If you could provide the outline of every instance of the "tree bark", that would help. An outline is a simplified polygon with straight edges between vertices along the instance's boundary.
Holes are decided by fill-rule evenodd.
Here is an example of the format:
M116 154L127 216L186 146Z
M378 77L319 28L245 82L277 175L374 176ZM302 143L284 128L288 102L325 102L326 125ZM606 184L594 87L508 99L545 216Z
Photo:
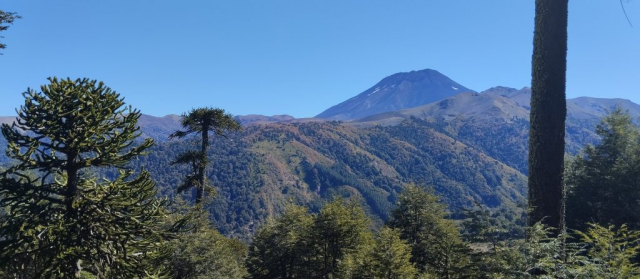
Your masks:
M70 232L72 244L75 247L81 247L81 242L80 231L78 227L78 209L73 207L78 191L78 172L79 168L76 166L75 161L77 154L67 154L67 168L66 166L67 177L65 202L66 210L66 221L73 224L70 228ZM68 259L67 268L68 275L73 274L74 278L81 278L81 259L73 257Z
M196 196L195 204L200 204L203 200L206 182L206 158L207 151L209 144L208 125L202 125L202 144L201 148L202 156L198 171L199 179L199 185L197 185Z
M568 12L568 0L536 0L536 7L533 58L532 63L532 88L530 120L531 124L529 143L529 217L528 222L530 226L541 221L545 224L557 229L556 234L562 230L564 225L564 199L563 182L564 160L564 145L566 110L566 96L565 98Z

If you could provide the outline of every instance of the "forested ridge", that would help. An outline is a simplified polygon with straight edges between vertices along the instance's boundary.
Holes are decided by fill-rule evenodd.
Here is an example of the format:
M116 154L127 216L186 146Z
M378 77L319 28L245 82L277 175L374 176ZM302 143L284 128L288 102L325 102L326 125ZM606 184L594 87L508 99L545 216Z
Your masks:
M378 224L388 219L391 208L405 183L414 182L432 186L456 212L473 207L478 203L493 208L519 213L517 206L525 201L527 139L528 121L521 119L506 121L471 118L458 118L448 121L412 117L398 125L361 128L342 122L275 123L246 126L242 132L229 134L229 138L215 138L207 156L214 158L208 170L208 177L217 193L209 209L217 227L225 234L247 240L267 218L278 216L288 203L302 204L317 212L323 203L334 195L347 197L354 196L362 200L367 213ZM189 168L171 165L176 155L199 146L197 137L169 140L167 130L149 130L153 125L143 124L140 131L157 139L148 154L131 163L134 169L146 168L153 176L161 195L172 196ZM583 145L599 142L595 132L596 120L570 119L567 125L567 151L576 155ZM0 156L0 161L8 162L7 156ZM0 144L7 141L0 137ZM6 149L6 142L0 150Z
M440 121L413 117L398 125L358 128L348 123L335 122L283 123L248 125L242 132L230 135L230 139L220 138L213 141L209 157L215 158L208 177L219 192L211 207L212 216L223 233L243 237L251 235L256 225L269 217L277 216L288 202L305 205L315 210L332 195L349 196L354 195L362 199L369 215L378 223L388 218L390 209L403 185L409 181L432 186L456 212L473 206L477 203L493 208L504 208L510 211L519 211L516 205L524 202L528 129L526 118L507 122L472 118L457 118L451 121ZM175 155L198 143L194 138L181 141L160 141L148 156L135 163L150 170L157 178L158 184L164 193L170 194L180 178L174 173L187 170L168 165ZM599 142L594 129L598 121L570 119L568 123L567 143L569 155L576 155L583 146Z
M455 209L473 207L476 202L492 208L505 208L514 209L515 205L524 201L525 176L514 169L459 141L439 132L430 125L416 118L397 126L360 129L334 122L275 124L249 126L241 133L213 141L209 155L213 160L209 177L217 192L216 198L212 201L210 211L217 225L225 234L248 237L253 233L253 228L268 218L279 215L289 202L308 206L313 210L318 210L321 204L335 195L360 198L369 215L378 223L388 219L390 211L405 183L414 182L430 185ZM149 155L135 162L136 167L143 167L151 172L157 179L161 192L171 195L180 178L176 173L184 173L184 168L169 166L175 155L194 145L194 138L183 141L169 141L156 145Z

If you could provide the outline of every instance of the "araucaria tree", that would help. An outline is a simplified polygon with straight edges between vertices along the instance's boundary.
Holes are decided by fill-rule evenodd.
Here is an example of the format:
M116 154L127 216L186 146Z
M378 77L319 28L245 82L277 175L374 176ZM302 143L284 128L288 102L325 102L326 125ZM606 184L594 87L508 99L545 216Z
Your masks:
M21 18L17 13L13 12L7 12L0 10L0 32L4 31L8 29L10 25L12 25L15 20ZM0 49L2 49L6 48L6 44L0 43ZM0 38L5 38L2 36L0 36Z
M41 87L41 92L30 89L23 94L25 100L14 125L2 124L2 133L8 142L7 155L17 162L0 175L0 208L4 208L7 214L0 217L0 268L13 278L79 278L85 274L90 274L98 278L140 278L147 272L144 267L145 261L158 253L158 249L167 235L156 227L164 213L164 202L156 197L155 186L146 170L136 173L126 167L128 163L152 146L153 142L148 139L138 144L134 141L139 134L137 122L140 115L139 111L124 107L123 99L103 83L86 79L78 80L50 78L48 84ZM119 169L119 174L112 179L97 176L105 169Z
M186 178L184 183L177 188L179 192L195 187L196 191L195 203L199 204L202 202L206 188L206 169L209 163L207 156L208 148L210 144L209 133L212 132L216 135L225 137L225 133L231 131L237 131L241 129L241 125L229 114L222 109L210 108L198 108L190 111L189 113L183 114L181 124L185 130L177 131L169 136L172 138L183 138L191 134L200 134L201 138L201 146L200 151L189 151L180 155L174 162L176 164L190 164L193 169L193 173Z
M568 6L568 0L536 0L536 7L533 56L532 61L532 94L531 99L529 153L529 176L528 180L530 213L528 221L530 226L541 221L547 225L558 229L557 234L563 227L563 195L564 145L566 109L565 85L566 79L567 32Z

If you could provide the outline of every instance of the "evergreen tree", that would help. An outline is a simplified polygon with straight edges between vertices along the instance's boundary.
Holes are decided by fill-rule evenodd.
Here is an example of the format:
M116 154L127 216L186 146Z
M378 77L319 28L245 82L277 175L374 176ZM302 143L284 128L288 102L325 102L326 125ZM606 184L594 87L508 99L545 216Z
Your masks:
M166 245L171 254L159 263L165 266L174 279L216 278L239 279L244 278L247 274L244 263L247 253L247 247L240 241L225 237L210 225L208 213L200 208L195 209L179 206L177 211L170 216L169 224L184 220L188 220L183 232Z
M15 20L21 18L17 13L13 12L6 12L2 10L0 10L0 32L7 30L13 23ZM4 49L6 48L6 44L0 43L0 49ZM0 39L5 37L1 36L0 35Z
M592 223L585 232L573 231L579 237L567 243L563 240L567 235L554 236L553 229L539 223L527 228L528 240L520 239L500 242L497 249L485 255L482 265L481 278L594 278L616 279L621 278L640 278L640 268L633 260L638 255L640 232L628 230L625 225L616 230L614 226L604 227Z
M411 261L416 264L419 271L436 274L441 278L456 278L463 277L469 264L468 249L461 239L459 230L455 224L450 220L445 219L446 215L445 205L440 202L439 198L432 193L424 190L413 184L408 184L398 198L398 205L392 212L392 218L390 226L399 230L402 239L406 241L411 246L412 252Z
M311 265L312 251L311 246L311 229L313 224L314 216L310 214L306 208L291 205L286 208L283 215L258 230L253 240L246 263L251 278L258 279L262 278L266 279L289 278L312 278L314 266Z
M185 130L176 132L170 135L170 138L183 138L194 133L199 133L201 136L201 148L199 152L191 151L181 155L173 162L180 164L190 164L193 168L193 173L186 178L184 184L178 189L182 191L194 187L196 188L195 204L199 204L202 202L206 188L206 169L208 164L207 155L208 148L210 144L209 139L209 131L219 136L224 136L227 131L236 131L241 129L241 125L232 116L221 109L207 108L198 108L190 111L182 116L181 124Z
M136 174L126 165L154 144L148 139L138 144L133 141L140 135L137 125L140 111L124 108L124 99L101 82L85 79L75 80L50 78L49 84L41 87L41 93L30 89L24 93L25 103L20 109L17 122L12 125L2 124L2 133L9 143L7 155L18 162L0 175L0 206L7 211L0 222L0 266L9 274L31 278L78 278L84 272L100 278L126 278L143 277L146 273L144 266L145 260L158 254L158 249L167 235L155 226L163 215L164 201L157 199L154 184L145 170ZM109 180L92 175L97 169L118 168L120 172L115 179Z
M371 257L371 262L365 265L366 271L371 274L370 278L391 279L406 279L413 278L417 275L417 270L411 262L411 247L405 241L401 240L399 231L384 226L378 233Z
M611 225L620 226L627 223L631 229L640 229L640 217L637 213L640 209L640 159L640 129L634 125L630 116L620 108L615 108L596 128L596 132L602 139L600 143L595 146L587 146L583 153L569 163L567 169L567 224L569 228L584 230L589 222L595 223L605 226Z
M251 278L368 278L362 276L371 273L362 268L369 262L374 237L369 229L369 221L364 212L356 203L352 202L345 204L344 200L338 199L325 205L317 215L309 214L305 208L294 206L289 206L283 215L258 231L249 250L249 256L247 260L247 268Z
M536 0L536 5L532 75L532 87L530 121L529 154L529 175L528 179L530 212L528 221L530 226L541 221L550 226L558 229L556 233L560 232L563 226L564 211L562 206L563 198L564 144L566 109L565 87L566 77L567 33L568 0Z
M356 202L351 201L346 204L342 199L336 199L323 207L314 221L312 229L312 233L315 257L314 265L319 272L316 278L349 278L349 275L355 273L358 268L362 263L357 260L360 258L364 258L373 244L373 235L369 229L370 223L363 210Z

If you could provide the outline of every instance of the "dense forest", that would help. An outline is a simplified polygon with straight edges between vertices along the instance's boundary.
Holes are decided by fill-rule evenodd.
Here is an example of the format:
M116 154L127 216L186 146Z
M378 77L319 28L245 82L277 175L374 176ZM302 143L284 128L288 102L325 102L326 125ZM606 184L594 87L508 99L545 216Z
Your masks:
M397 126L361 129L335 122L255 125L247 127L242 132L213 140L208 156L213 159L208 178L216 188L217 195L209 207L212 216L222 233L242 238L251 237L256 226L268 218L278 216L290 202L307 206L316 213L322 204L335 196L359 198L369 217L378 225L387 220L398 195L406 183L413 182L433 186L438 194L445 198L445 202L458 211L478 204L518 212L517 205L523 203L526 177L516 170L440 132L430 124L419 119L413 119ZM197 144L196 137L181 141L167 141L152 148L149 155L134 162L134 168L145 168L156 178L161 192L171 196L181 178L176 173L186 174L188 168L170 165L174 157Z

